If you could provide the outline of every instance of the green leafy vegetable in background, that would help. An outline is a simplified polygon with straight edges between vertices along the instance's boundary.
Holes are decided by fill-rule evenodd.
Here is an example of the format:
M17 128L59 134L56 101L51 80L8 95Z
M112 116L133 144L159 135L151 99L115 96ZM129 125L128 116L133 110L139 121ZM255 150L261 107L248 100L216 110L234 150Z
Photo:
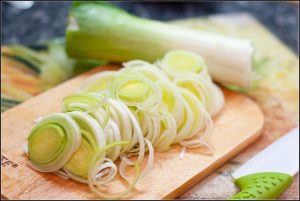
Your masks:
M62 82L74 76L90 69L96 66L104 65L107 62L90 59L91 60L83 59L76 60L68 57L65 51L64 41L60 39L55 39L48 42L47 44L39 46L40 50L20 45L3 46L1 57L3 61L2 63L1 96L1 112L48 89L53 87Z

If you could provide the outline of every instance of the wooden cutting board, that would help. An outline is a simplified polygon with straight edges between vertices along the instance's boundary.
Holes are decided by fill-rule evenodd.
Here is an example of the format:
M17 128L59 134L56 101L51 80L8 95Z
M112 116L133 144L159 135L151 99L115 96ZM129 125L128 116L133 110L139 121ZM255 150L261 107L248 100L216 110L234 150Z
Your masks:
M239 152L259 137L264 123L263 114L257 105L251 100L245 96L224 90L226 102L222 112L214 118L215 129L208 141L214 149L214 154L210 155L202 154L202 149L188 149L183 159L178 158L181 150L180 146L174 146L171 150L161 153L156 153L154 165L152 169L146 176L139 180L135 190L125 198L130 199L152 199L175 198L191 187ZM118 66L105 66L91 71L68 81L15 107L1 114L1 191L3 195L9 199L97 199L94 195L90 193L87 185L78 183L70 180L65 180L51 173L39 173L29 168L26 164L27 158L23 151L23 146L36 118L55 112L60 112L61 102L63 97L74 92L77 86L89 75L102 70L107 70L118 69ZM114 191L123 189L123 183L118 180L113 182L110 190Z

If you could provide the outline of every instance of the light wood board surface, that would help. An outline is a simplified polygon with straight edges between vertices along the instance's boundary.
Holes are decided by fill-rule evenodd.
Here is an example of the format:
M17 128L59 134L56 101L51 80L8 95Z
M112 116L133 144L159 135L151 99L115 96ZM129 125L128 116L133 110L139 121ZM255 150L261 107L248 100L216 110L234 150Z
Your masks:
M175 146L169 151L161 153L156 153L154 166L150 172L137 183L136 188L126 199L151 199L174 198L180 195L239 152L259 137L264 121L263 114L257 105L250 99L242 95L224 90L226 102L224 107L220 114L214 118L215 128L213 134L209 137L209 142L214 149L214 155L209 155L201 154L203 150L197 149L188 149L183 159L178 158L181 149L179 146ZM26 138L34 124L34 120L39 117L55 112L59 112L62 98L67 95L73 93L77 86L89 75L100 70L106 70L117 69L117 67L106 66L108 67L98 68L68 81L13 108L1 114L1 120L2 124L1 129L1 191L3 195L9 199L97 199L94 195L90 193L87 185L78 183L70 180L65 180L51 173L39 173L31 169L26 165L27 157L24 155L22 146L26 142ZM119 190L123 188L123 183L118 180L112 183L111 191Z

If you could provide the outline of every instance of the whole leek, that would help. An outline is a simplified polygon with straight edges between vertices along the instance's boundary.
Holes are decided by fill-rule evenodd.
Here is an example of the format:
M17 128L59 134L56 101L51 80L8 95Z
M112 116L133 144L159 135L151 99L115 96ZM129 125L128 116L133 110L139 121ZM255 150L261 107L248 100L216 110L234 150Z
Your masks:
M252 57L253 49L249 41L241 39L227 37L210 32L198 31L178 26L156 21L140 18L132 15L110 4L103 2L77 2L72 5L69 17L69 22L66 34L66 49L69 56L76 58L84 58L103 59L111 61L120 62L136 59L140 59L152 62L160 58L167 52L174 49L183 49L192 51L202 56L209 67L209 72L215 81L242 86L246 86L250 83L251 75Z

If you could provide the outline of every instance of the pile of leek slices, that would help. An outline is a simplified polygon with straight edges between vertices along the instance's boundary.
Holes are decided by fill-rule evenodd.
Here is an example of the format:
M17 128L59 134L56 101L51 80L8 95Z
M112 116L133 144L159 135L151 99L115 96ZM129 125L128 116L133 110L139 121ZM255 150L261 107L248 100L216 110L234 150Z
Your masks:
M212 132L213 126L212 117L220 111L224 103L224 97L222 91L212 82L203 59L198 55L191 52L180 50L174 50L169 52L159 61L153 64L139 60L134 60L123 64L124 68L118 71L107 71L98 73L86 79L77 92L64 98L62 105L62 112L49 115L39 120L28 137L28 143L26 151L29 157L29 166L41 172L53 172L64 178L70 178L79 182L88 184L92 192L102 198L109 199L120 199L133 189L136 183L152 166L154 159L154 151L167 151L173 144L177 143L186 148L194 148L202 146L209 146L206 142L206 137ZM128 184L126 190L118 193L110 194L105 191L107 184L115 178L118 173ZM134 167L135 175L130 177L125 173L128 166ZM144 159L146 164L142 171L139 170ZM114 163L120 158L119 167ZM144 156L148 151L148 157Z

